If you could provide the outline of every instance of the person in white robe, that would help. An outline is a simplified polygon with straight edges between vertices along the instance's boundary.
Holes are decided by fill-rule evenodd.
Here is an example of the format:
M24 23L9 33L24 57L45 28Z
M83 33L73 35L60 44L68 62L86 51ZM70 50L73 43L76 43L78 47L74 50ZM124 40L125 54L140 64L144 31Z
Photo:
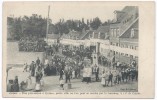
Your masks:
M27 91L34 89L33 88L32 80L30 74L26 80L27 87L26 88Z

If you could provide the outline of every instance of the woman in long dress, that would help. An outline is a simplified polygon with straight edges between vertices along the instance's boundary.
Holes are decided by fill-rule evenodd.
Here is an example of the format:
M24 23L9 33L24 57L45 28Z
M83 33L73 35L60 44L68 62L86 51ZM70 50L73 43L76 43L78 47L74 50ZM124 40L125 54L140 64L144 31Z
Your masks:
M28 91L33 89L32 84L32 80L30 75L29 75L26 81L27 86L26 89Z
M105 78L106 74L105 76L105 71L103 71L102 75L101 78L102 76L101 83L104 88L106 84Z
M40 84L41 77L39 73L40 72L36 72L36 81L35 90L36 92L41 91L41 82Z

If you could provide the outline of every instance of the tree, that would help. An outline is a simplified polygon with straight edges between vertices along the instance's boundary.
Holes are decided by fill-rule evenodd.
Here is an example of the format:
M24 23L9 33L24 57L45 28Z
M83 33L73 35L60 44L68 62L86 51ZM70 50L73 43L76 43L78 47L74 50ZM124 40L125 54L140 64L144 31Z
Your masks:
M94 18L92 22L91 21L90 25L94 30L98 29L98 27L102 24L101 20L97 17L95 18Z

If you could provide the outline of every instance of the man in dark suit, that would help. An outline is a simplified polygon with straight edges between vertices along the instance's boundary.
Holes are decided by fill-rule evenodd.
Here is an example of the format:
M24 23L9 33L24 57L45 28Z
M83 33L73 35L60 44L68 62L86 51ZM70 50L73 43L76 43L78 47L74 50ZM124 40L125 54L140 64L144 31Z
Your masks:
M36 61L36 64L39 65L40 63L40 61L39 56Z
M96 81L100 80L99 79L99 67L97 66L95 66L95 73Z
M107 87L111 81L111 87L112 85L112 81L113 75L110 71L108 82L108 84Z

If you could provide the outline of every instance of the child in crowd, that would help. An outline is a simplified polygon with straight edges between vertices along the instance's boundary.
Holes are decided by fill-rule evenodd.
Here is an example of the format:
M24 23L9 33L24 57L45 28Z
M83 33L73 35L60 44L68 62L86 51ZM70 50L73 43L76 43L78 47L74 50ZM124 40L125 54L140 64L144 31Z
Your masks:
M60 81L59 79L61 89L64 90L65 78L65 76L64 76L60 78Z

